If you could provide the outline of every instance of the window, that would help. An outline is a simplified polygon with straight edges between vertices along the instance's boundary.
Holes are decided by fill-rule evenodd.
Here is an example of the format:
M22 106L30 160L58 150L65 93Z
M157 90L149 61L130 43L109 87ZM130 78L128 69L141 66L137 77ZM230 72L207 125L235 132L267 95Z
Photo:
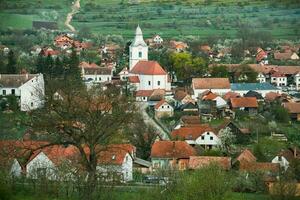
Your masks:
M101 81L101 77L99 77L99 81Z
M11 92L12 95L15 95L15 89L12 89Z
M213 140L213 137L211 135L210 140Z
M151 86L151 81L148 81L148 85Z
M139 58L143 57L142 56L142 52L139 52Z
M32 108L34 104L32 103L34 102L31 102L31 106Z
M108 82L110 80L108 76L107 79Z
M209 131L208 133L207 131L207 135L210 135Z
M4 95L6 95L6 90L3 90L2 93Z
M274 76L273 80L275 81L276 79Z
M160 86L160 81L157 82L158 86Z
M278 156L278 161L282 161L282 156Z
M206 136L201 136L201 139L204 140L204 137Z
M164 107L165 106L162 106L162 110Z
M169 108L169 106L166 107Z

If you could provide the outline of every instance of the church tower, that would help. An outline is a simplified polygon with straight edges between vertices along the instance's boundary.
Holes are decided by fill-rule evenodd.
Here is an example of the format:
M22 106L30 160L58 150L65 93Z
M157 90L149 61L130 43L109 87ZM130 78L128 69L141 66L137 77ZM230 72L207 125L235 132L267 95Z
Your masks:
M135 37L132 43L129 48L129 68L130 70L135 66L138 61L143 60L148 60L148 47L143 38L143 36L141 28L139 26L136 28Z

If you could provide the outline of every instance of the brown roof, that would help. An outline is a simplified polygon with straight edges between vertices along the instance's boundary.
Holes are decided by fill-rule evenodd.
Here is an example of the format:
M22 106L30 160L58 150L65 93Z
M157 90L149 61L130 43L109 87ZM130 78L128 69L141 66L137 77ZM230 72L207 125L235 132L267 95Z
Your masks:
M224 100L228 101L232 98L235 98L240 97L240 94L233 92L230 91L228 92L223 96Z
M105 147L101 150L99 154L98 161L99 164L110 165L122 165L124 161L126 155L128 154L132 156L135 151L135 147L133 145L129 144L112 144L114 145L109 145Z
M198 115L194 116L185 115L181 117L181 120L184 124L184 126L188 126L193 124L197 125L200 124L200 117Z
M286 103L285 104L284 102L283 107L287 109L289 113L300 113L300 103L288 102Z
M173 130L171 133L172 138L175 138L191 140L195 140L199 137L204 133L208 131L210 131L214 132L214 130L207 124L200 124L197 126L192 126L182 127L178 129Z
M199 169L199 168L213 164L215 164L226 170L229 170L231 167L231 158L229 157L224 157L206 156L191 156L189 160L189 168L192 169Z
M251 151L247 149L245 149L237 158L236 160L240 162L245 162L243 161L251 163L253 162L256 162L257 158L253 155Z
M268 55L264 50L260 49L259 51L258 49L258 52L256 56L256 61L260 62L262 60Z
M275 72L271 74L271 77L285 77L285 75L283 73L279 72Z
M129 76L128 79L130 83L140 83L139 77L137 76Z
M171 159L174 158L179 159L184 158L188 158L191 156L195 156L197 155L196 150L187 143L188 142L182 141L157 141L152 145L151 152L151 158L167 158Z
M100 66L98 66L98 65L94 63L89 63L84 61L80 63L79 66L79 67L87 69L85 68L100 68Z
M193 87L196 89L230 89L230 83L228 78L193 78L192 83Z
M110 68L104 67L101 67L97 68L85 68L84 70L85 74L90 75L111 75L112 73L112 69Z
M240 108L244 107L249 108L257 108L258 106L257 99L254 97L240 97L238 98L232 98L230 99L232 108Z
M139 97L150 97L152 95L153 91L154 90L139 90L136 92L136 96Z
M169 104L163 99L157 103L154 107L156 109L157 109L162 105L165 103Z
M279 97L281 96L281 94L274 92L270 92L265 95L265 100L269 101L273 101Z
M150 100L153 101L159 101L163 99L166 92L165 90L161 89L154 89L150 97Z
M174 95L174 99L180 101L185 98L188 94L188 93L182 90L176 90Z
M279 172L280 167L279 163L260 162L251 162L253 163L245 162L241 162L239 166L239 169L242 171L262 171L275 172L273 173Z
M139 61L133 68L131 71L131 73L135 74L152 75L167 75L166 71L162 68L158 62L154 61Z
M291 57L293 53L294 52L287 52L283 53L277 52L275 53L274 54L274 59L281 60L286 60L291 59Z
M39 75L37 74L0 74L0 86L3 87L10 87L15 88L19 87L28 81L37 76Z
M203 100L213 100L217 97L219 96L211 92L208 94L203 96L202 99Z

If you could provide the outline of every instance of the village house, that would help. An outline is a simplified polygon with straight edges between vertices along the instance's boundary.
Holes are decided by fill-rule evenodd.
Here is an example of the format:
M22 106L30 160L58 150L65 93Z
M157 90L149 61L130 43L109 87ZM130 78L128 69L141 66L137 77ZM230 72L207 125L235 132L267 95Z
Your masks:
M186 91L182 90L176 90L174 96L175 103L175 107L180 107L180 106L189 102L195 102L195 101Z
M189 169L200 169L200 168L212 165L214 165L218 166L224 170L230 170L231 168L231 157L227 157L209 156L191 156L189 160Z
M177 124L174 129L178 129L182 127L195 126L201 125L200 124L200 119L199 115L183 115L180 119L178 123Z
M139 25L136 30L134 41L132 43L129 48L130 52L129 59L129 76L136 76L134 84L136 87L137 94L140 91L149 91L147 94L156 89L164 90L167 92L171 92L171 81L169 76L166 71L162 68L158 62L154 61L148 61L148 47L144 41L142 32ZM138 96L145 100L148 96Z
M169 44L171 49L176 51L177 52L183 52L189 47L187 43L180 41L170 40Z
M200 124L196 126L189 126L181 127L178 129L174 129L171 133L172 138L175 139L180 140L184 140L189 144L193 146L195 145L199 145L206 149L211 149L219 146L220 144L220 140L217 135L214 129L212 128L207 124Z
M227 106L228 106L226 101L221 97L215 94L208 90L208 91L203 92L198 98L198 104L200 116L201 115L208 117L215 117L218 115L223 115L223 112Z
M161 46L163 42L163 40L160 35L157 34L155 35L151 38L146 40L146 42L150 47Z
M154 90L139 90L135 92L136 101L142 101L147 102L148 100L149 105L153 105L154 102L154 106L158 101L163 100L166 93L165 90L160 89L156 89Z
M35 109L40 108L43 106L44 100L44 95L45 91L44 84L44 79L42 74L0 74L0 95L4 97L8 95L12 95L17 97L21 112L22 111L27 111Z
M128 79L129 75L128 67L127 69L126 67L122 69L118 74L120 78L121 81L126 81Z
M112 80L113 73L111 68L104 67L100 67L94 63L81 62L79 66L81 68L81 72L82 78L87 85L100 83L104 83L111 82Z
M254 91L259 93L263 96L261 97L265 97L266 94L270 92L281 93L281 90L274 86L269 83L265 82L267 83L232 83L231 86L231 91L232 91L239 94L241 96L243 96L250 91Z
M232 92L230 91L228 92L224 95L223 94L223 99L227 102L229 102L231 98L237 98L242 96L238 93Z
M261 48L258 48L257 50L256 59L257 63L264 65L267 65L268 63L268 53Z
M278 87L287 86L287 77L283 74L279 72L275 72L271 74L271 83L277 86Z
M265 83L266 81L266 76L262 73L258 73L257 77L257 81L260 83Z
M189 157L192 156L196 156L197 154L196 150L194 148L184 141L157 141L152 145L151 152L151 159L153 170L158 169L175 169L184 170L188 168Z
M226 128L230 128L230 130L236 137L237 143L241 144L249 141L251 133L249 129L250 128L241 127L236 123L230 120L225 120L222 124L217 127L218 134L220 131L226 129Z
M73 44L74 40L66 34L62 34L64 35L60 35L56 37L55 37L54 41L54 45L57 47L59 47L64 50L65 49L71 48Z
M281 167L285 170L287 170L289 166L290 162L291 162L296 159L300 160L300 150L296 147L292 148L289 148L280 152L280 153L273 158L272 163L276 163L280 164L280 168Z
M223 95L230 91L230 83L228 78L193 78L192 81L192 88L194 93L193 98L196 99L204 92L208 90L209 90L214 93L219 95Z
M296 88L296 90L299 90L300 88L300 72L296 72L298 73L295 73L293 77Z
M287 109L291 119L294 120L300 121L300 103L296 102L285 102L287 103L283 103L283 107Z
M274 59L277 60L299 60L299 56L294 52L285 52L283 53L277 52L275 53L274 54Z
M258 106L257 99L254 97L240 97L238 98L231 98L230 101L230 105L233 110L243 110L249 112L249 114L256 114L257 112Z
M166 117L172 117L174 113L174 108L165 100L163 99L157 103L154 107L155 113L155 117L159 118Z

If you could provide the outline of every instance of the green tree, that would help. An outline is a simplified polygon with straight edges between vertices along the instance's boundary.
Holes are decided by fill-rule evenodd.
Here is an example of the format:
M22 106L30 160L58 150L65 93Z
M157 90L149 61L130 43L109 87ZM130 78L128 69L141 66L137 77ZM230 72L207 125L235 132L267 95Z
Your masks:
M226 129L221 129L219 133L219 137L221 141L221 149L227 153L229 153L230 150L232 145L236 142L236 137L233 133L229 127L224 128Z
M39 73L45 73L45 60L43 55L41 54L39 54L36 61L36 71Z
M249 65L245 64L242 64L234 73L234 82L244 82L253 83L257 82L257 77L258 73L252 69Z
M13 51L11 49L8 54L8 62L6 68L6 73L11 74L15 74L17 73L16 64L16 59Z
M222 66L216 66L212 67L211 72L212 73L210 73L212 77L229 77L230 75L226 66L220 65Z
M76 51L73 49L69 59L68 58L67 65L67 72L66 76L67 78L75 81L79 83L81 82L81 72L79 66L79 58Z

